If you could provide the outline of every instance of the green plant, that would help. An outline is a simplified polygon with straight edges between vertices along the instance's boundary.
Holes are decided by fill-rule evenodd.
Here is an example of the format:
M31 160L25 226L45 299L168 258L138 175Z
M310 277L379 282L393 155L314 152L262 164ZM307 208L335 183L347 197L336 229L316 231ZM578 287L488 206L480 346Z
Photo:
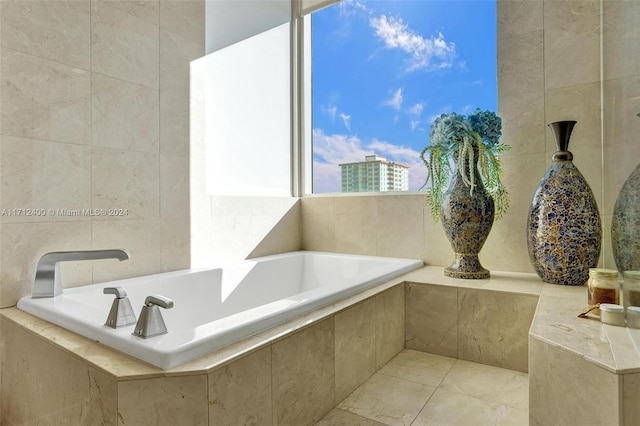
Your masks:
M477 109L474 113L467 116L454 113L444 114L437 118L431 127L429 143L421 152L420 156L428 171L423 189L431 181L431 186L427 192L433 218L438 221L440 205L453 170L452 164L456 164L456 169L472 194L477 185L473 171L477 155L479 172L487 193L493 198L495 206L495 218L500 219L509 207L508 193L500 179L503 172L499 155L510 149L509 145L500 142L502 122L500 117L491 111Z

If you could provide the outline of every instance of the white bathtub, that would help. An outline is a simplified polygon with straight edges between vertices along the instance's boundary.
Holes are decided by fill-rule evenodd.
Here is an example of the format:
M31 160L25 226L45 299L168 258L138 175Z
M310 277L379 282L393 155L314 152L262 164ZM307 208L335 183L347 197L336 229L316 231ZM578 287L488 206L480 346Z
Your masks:
M303 314L394 278L422 266L422 262L417 260L348 255L314 252L293 252L248 260L214 269L191 269L66 289L58 297L34 299L25 296L19 300L17 308L164 369L178 365ZM115 329L104 325L110 309L114 296L103 294L103 287L123 286L138 318L146 296L158 293L175 301L172 309L160 309L168 330L167 334L145 339L131 335L134 325Z

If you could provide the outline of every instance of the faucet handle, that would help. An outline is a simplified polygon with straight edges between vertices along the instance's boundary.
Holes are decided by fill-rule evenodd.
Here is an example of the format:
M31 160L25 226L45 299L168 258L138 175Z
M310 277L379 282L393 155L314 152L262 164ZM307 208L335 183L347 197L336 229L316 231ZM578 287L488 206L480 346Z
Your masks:
M161 307L165 309L169 309L173 308L174 304L173 300L164 296L157 294L148 296L145 300L145 305L150 307L154 305Z
M148 338L164 334L168 332L160 311L159 307L166 309L172 308L174 304L173 300L161 295L155 294L146 297L144 304L137 323L132 334L135 336L143 338Z
M112 294L116 295L116 298L121 299L127 296L127 294L124 288L120 286L117 286L113 287L107 287L103 289L103 294Z
M113 301L111 309L106 320L105 325L114 328L122 327L136 323L136 318L124 288L119 286L107 287L103 289L103 294L113 294L117 296Z

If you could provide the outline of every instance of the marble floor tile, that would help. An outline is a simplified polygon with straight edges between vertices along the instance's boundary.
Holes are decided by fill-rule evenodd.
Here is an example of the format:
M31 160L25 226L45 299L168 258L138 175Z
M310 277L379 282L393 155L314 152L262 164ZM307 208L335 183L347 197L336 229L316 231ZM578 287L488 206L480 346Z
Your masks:
M529 422L528 408L528 374L501 368L408 349L404 350L395 357L321 420L317 425L324 426L361 425L365 426L386 425L401 425L422 426L426 425L459 426L481 426L486 425L527 426Z
M528 375L524 373L462 360L458 360L441 383L438 389L470 396L494 403L501 404L524 411L528 411Z
M434 391L435 387L425 385L377 373L339 404L337 408L392 426L399 425L410 425Z
M433 395L412 424L412 426L433 426L437 425L456 426L480 426L484 425L501 426L528 426L528 412L503 405L490 402L469 396L447 391L439 388Z
M435 387L439 386L447 374L457 361L453 358L407 349L405 349L392 360L379 370L379 373Z
M385 424L377 422L373 420L350 413L341 409L335 408L325 416L322 420L315 424L315 426L385 426Z

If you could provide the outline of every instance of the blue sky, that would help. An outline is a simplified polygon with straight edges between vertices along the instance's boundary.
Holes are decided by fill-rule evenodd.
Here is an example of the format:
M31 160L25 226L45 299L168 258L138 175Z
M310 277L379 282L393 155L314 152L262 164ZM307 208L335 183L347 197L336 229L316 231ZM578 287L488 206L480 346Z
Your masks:
M469 113L477 108L497 110L496 43L496 22L495 1L483 0L394 0L376 1L346 0L312 15L312 79L313 101L314 193L340 192L340 163L364 161L364 156L374 153L409 166L410 190L416 190L423 184L426 170L419 159L419 151L428 143L429 128L435 117L448 112Z

